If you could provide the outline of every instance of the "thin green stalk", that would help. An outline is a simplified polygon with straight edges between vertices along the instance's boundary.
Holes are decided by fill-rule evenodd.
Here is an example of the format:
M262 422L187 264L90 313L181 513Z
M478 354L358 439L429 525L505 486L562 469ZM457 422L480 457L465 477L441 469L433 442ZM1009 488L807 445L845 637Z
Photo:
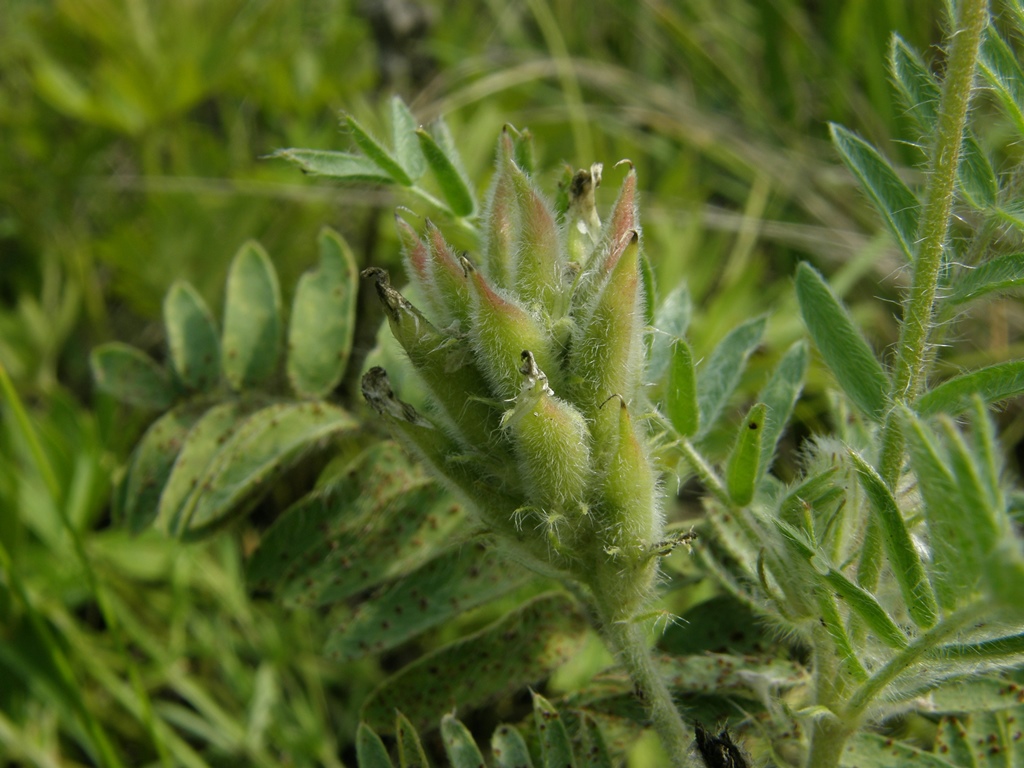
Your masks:
M730 508L734 506L731 501L723 483L714 470L704 459L688 439L682 437L677 444L685 459L691 466L706 489L725 505Z
M935 296L954 198L957 172L981 38L988 19L988 0L961 0L944 81L925 201L919 226L917 251L911 289L906 299L891 393L894 403L910 403L917 397L926 377L926 360L929 332L933 322ZM904 440L897 413L894 409L886 419L879 472L890 486L894 485L902 468Z
M609 606L598 604L598 609L605 623L602 628L606 641L619 658L634 684L638 696L647 709L672 765L676 768L690 768L690 763L687 757L692 739L690 733L682 719L664 680L657 670L647 644L642 625L630 619L621 620L614 618L616 612L608 610Z

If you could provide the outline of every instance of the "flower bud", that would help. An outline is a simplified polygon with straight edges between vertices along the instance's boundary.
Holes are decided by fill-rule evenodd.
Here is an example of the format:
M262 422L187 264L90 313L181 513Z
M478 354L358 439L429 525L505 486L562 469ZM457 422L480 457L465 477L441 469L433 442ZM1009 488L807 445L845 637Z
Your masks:
M538 306L548 317L556 320L564 315L568 308L565 277L560 235L553 211L536 189L525 173L515 165L511 165L511 178L515 193L515 201L518 211L518 229L516 245L514 280L516 292L531 309Z
M637 232L633 231L606 260L608 272L590 307L585 309L572 343L570 352L569 377L576 401L591 419L600 404L614 393L632 399L639 386L644 358L643 321L639 267L639 249Z
M514 144L508 125L503 130L498 145L496 172L487 197L484 234L483 263L485 272L495 285L502 288L510 288L512 284L513 258L515 251L515 236L517 217L515 202L516 193L512 178L512 171L514 167Z
M525 377L514 407L503 414L502 426L511 437L520 466L520 474L526 485L525 491L533 505L549 516L565 512L571 514L584 509L584 500L590 475L590 438L585 420L578 410L569 403L554 396L546 376L538 366L531 351L523 351L521 374Z
M491 398L487 384L480 372L473 364L470 351L461 340L442 334L407 300L391 286L387 272L378 268L368 268L361 275L375 279L378 296L385 310L393 335L408 355L410 360L441 407L446 424L459 442L468 447L481 447L490 443L492 435L498 427L497 411L489 405Z
M480 364L495 393L502 399L512 399L520 388L521 376L518 365L522 349L532 350L540 367L557 375L560 371L550 338L536 318L516 301L492 289L480 272L473 270L469 276L473 297L473 309L470 336ZM558 378L553 377L553 384L558 384Z
M572 177L568 186L568 209L566 215L567 221L568 259L579 265L585 264L600 240L601 232L601 223L596 209L595 190L601 184L603 164L594 162L589 169L580 169Z
M466 270L460 260L445 241L439 229L428 221L427 226L427 242L430 260L430 270L433 284L443 309L443 321L446 325L454 320L464 329L467 325L471 302Z

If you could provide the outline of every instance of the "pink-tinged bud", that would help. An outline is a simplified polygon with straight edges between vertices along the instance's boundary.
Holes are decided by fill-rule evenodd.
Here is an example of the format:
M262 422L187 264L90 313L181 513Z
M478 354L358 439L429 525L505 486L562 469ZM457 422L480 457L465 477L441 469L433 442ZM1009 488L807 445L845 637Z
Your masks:
M592 419L599 405L614 393L632 399L640 383L644 359L642 294L640 273L638 236L634 231L606 261L609 271L588 308L584 308L570 351L569 378L574 394L574 400Z
M518 213L515 206L516 192L512 177L515 146L509 129L506 125L499 140L497 155L496 171L487 198L484 235L483 262L485 272L494 285L503 288L511 288Z
M430 269L435 290L444 309L443 317L446 324L454 320L458 322L461 328L466 329L471 303L466 271L460 260L445 240L439 229L428 221L427 226L427 239L430 261Z
M566 291L567 287L564 263L560 249L561 239L553 211L523 171L515 166L511 166L511 175L516 195L515 202L518 209L518 226L514 272L514 283L517 294L530 307L539 306L553 321L561 318L567 311Z
M561 382L560 370L552 341L539 321L516 301L492 288L481 273L473 270L468 277L474 294L472 324L470 336L479 364L497 396L503 399L512 399L520 389L521 375L519 369L521 351L525 349L531 350L541 368L554 374L549 376L556 389Z
M638 232L639 228L637 208L637 181L635 169L630 159L617 162L616 167L625 164L629 164L629 170L620 188L618 196L608 220L605 232L605 241L613 247L628 236L630 232Z
M584 417L575 407L555 396L543 371L539 369L531 351L522 351L524 365L519 371L525 378L513 408L502 416L502 425L512 439L527 495L533 506L544 516L565 514L571 517L585 511L584 501L590 476L590 437Z
M413 227L396 213L395 218L397 231L402 248L404 265L413 282L429 299L430 292L430 275L429 254L426 244L422 241Z
M484 446L489 444L498 427L497 411L489 405L490 393L486 382L478 369L473 365L470 351L462 340L442 334L407 300L391 286L387 272L378 268L369 268L361 274L374 279L378 296L384 308L393 335L406 352L411 362L440 406L446 425L459 442L467 446Z

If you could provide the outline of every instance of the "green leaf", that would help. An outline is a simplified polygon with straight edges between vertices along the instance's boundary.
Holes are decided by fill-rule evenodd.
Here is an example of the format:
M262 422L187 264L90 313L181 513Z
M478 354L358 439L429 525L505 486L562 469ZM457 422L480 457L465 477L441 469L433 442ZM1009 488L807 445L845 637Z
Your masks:
M944 413L951 415L957 415L969 408L973 397L978 394L985 403L993 403L1024 393L1024 361L1020 360L995 365L955 377L944 382L919 398L914 409L923 416Z
M394 731L397 735L400 768L429 768L430 763L427 758L417 730L413 724L400 710L396 710Z
M849 454L854 464L869 500L878 520L890 566L899 585L909 614L919 627L927 629L934 625L939 615L937 602L923 565L907 529L897 502L885 482L859 454L850 449Z
M179 529L181 514L192 499L205 491L200 484L213 459L251 412L265 403L261 398L245 401L233 401L216 405L210 408L193 425L181 442L180 449L169 477L161 490L155 527L167 533L173 533Z
M858 331L844 306L840 303L824 280L814 269L805 262L798 267L796 278L796 291L802 317L825 363L833 373L838 383L858 408L875 421L881 421L886 411L888 402L887 394L889 383L885 373L864 337Z
M291 148L278 150L271 157L281 158L299 166L306 173L333 178L350 183L390 184L394 181L371 160L364 156L351 153L335 151Z
M776 519L772 521L781 533L785 542L797 556L809 564L828 586L840 598L857 614L880 640L890 647L901 650L907 647L909 640L893 619L872 594L850 580L840 571L831 566L824 554L816 547L812 546L797 529L781 520Z
M326 439L341 432L357 428L359 424L348 412L325 403L273 404L249 416L215 456L199 482L203 492L192 496L180 515L175 533L188 538L198 538L245 511L270 489L272 479L299 460L303 454Z
M1024 287L1024 253L1016 253L998 257L979 265L975 268L961 271L951 287L953 291L946 300L955 305L963 303L993 292L1000 292Z
M536 692L532 692L535 727L538 733L541 750L542 768L575 768L575 761L571 742L563 721L557 709L546 699Z
M1011 682L1000 676L993 675L988 677L974 677L968 680L955 680L928 693L929 711L934 714L945 714L973 712L991 712L1015 708L1021 706L1024 690L1020 685Z
M424 564L465 526L466 512L408 461L398 445L385 442L374 446L353 462L341 479L299 501L286 510L263 535L258 548L249 562L247 575L250 588L259 591L275 590L286 605L312 607L330 604L409 573Z
M451 764L451 768L483 768L485 764L483 757L470 731L453 714L445 714L441 722L441 733L446 753Z
M171 361L180 380L190 389L209 392L219 382L220 366L220 350L218 334L211 312L195 289L185 281L178 280L173 283L164 300L163 310Z
M349 622L333 630L327 641L325 652L333 658L351 660L387 650L463 612L483 604L522 585L527 577L526 573L512 566L493 551L481 545L459 546L442 553L388 588L382 593L361 604ZM360 567L366 568L366 561L360 557Z
M699 427L699 414L696 377L690 346L682 339L678 337L672 344L671 360L665 394L665 402L666 414L675 429L680 435L688 437L694 435Z
M364 723L360 723L356 735L356 751L359 768L394 768L387 750L379 736L368 726Z
M757 398L768 407L761 439L761 452L758 475L762 478L772 464L778 442L790 420L793 409L801 391L808 360L808 346L802 341L798 341L789 348L777 365L771 377Z
M175 396L174 389L166 371L142 351L121 342L111 342L95 348L90 355L90 365L93 378L97 388L126 403L153 410L164 410L172 404Z
M417 180L423 176L427 168L425 159L416 136L417 121L400 97L396 95L391 100L391 116L392 138L396 158L412 181Z
M433 134L422 128L416 130L421 150L439 185L442 193L451 211L458 217L468 217L476 211L476 204L470 185L463 172L451 139L443 122L434 123Z
M672 355L672 345L676 340L685 337L692 313L692 303L686 284L681 282L655 310L648 374L652 382L660 382L668 369Z
M991 25L986 28L979 53L979 68L985 78L989 83L996 97L1010 118L1014 123L1019 134L1024 134L1024 71L1010 46L1001 38L996 30Z
M223 372L233 389L240 390L259 384L273 373L277 365L281 339L281 300L276 273L266 253L258 243L251 241L242 246L232 263L229 273L226 292L223 335L221 344Z
M865 731L860 731L852 737L843 751L839 764L843 768L894 768L894 766L914 766L914 768L958 768L961 764L953 764L937 756L897 740Z
M613 762L600 726L594 718L585 713L581 713L579 744L577 751L579 768L613 768Z
M945 717L940 721L936 735L935 751L956 765L974 768L1015 768L1024 764L1024 741L1021 737L1020 721L1024 714L1024 707L1019 707L1014 710L995 712L975 712L961 718Z
M123 514L123 522L132 533L138 533L148 527L157 515L160 499L186 436L207 407L205 402L186 402L165 414L150 426L135 448L130 466L124 480L125 486Z
M390 714L399 704L413 723L425 727L433 722L437 712L453 708L457 703L461 711L471 710L500 695L542 678L570 657L582 643L587 624L573 601L561 594L553 593L536 598L492 625L422 657L387 680L368 697L362 708L362 718L379 731L390 726Z
M938 120L938 108L941 96L941 88L937 80L915 49L907 43L897 34L892 35L890 51L890 68L896 88L905 109L905 114L912 118L923 135L928 138L932 133Z
M342 379L351 352L355 323L357 285L357 267L351 249L337 232L324 228L319 235L320 265L316 271L306 273L299 280L295 295L289 329L287 372L293 389L303 397L326 397Z
M731 331L712 352L708 361L698 372L698 383L699 437L707 434L714 425L726 403L738 384L749 357L760 342L766 325L766 319L762 317L748 321Z
M840 125L829 124L833 143L846 165L856 178L896 239L908 260L913 261L917 234L920 203L914 194L899 177L889 163L869 144Z
M495 768L533 768L533 763L524 738L516 728L510 725L502 724L493 733L491 743L491 752L495 761Z
M976 139L970 135L965 135L963 142L958 170L959 190L970 205L979 210L990 209L996 205L999 191L998 180L988 157Z
M408 187L413 185L413 181L402 166L391 154L386 148L370 135L362 125L351 114L345 117L347 127L352 133L357 146L365 153L367 157L387 175L400 185Z
M756 481L760 472L760 460L762 453L762 441L767 411L767 406L763 403L758 403L751 407L739 428L737 438L727 464L726 475L726 484L729 495L733 502L739 506L747 506L753 498Z

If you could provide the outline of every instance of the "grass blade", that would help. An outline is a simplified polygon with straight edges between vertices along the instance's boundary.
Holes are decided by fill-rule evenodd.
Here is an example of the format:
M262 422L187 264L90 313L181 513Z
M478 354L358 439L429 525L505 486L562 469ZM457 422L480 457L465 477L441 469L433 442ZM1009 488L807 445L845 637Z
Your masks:
M796 279L796 291L802 317L824 361L835 376L838 383L858 408L875 421L881 421L887 408L888 378L867 342L855 326L845 307L840 303L824 280L814 269L805 262L798 267Z
M846 165L856 178L882 217L909 261L914 261L920 204L916 196L899 177L889 163L875 148L840 125L829 124L833 143Z

